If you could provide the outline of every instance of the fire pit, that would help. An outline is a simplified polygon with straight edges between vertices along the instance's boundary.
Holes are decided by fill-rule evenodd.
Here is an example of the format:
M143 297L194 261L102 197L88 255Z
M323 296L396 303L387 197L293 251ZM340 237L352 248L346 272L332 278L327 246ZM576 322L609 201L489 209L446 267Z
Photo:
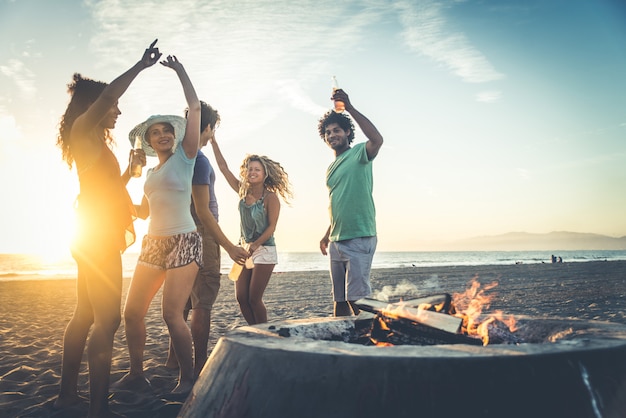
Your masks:
M426 345L370 346L348 342L364 324L354 318L313 318L242 327L230 332L219 340L190 396L180 412L180 417L384 417L555 417L623 418L626 411L626 326L609 322L516 316L518 329L515 333L522 343L478 345L461 343Z

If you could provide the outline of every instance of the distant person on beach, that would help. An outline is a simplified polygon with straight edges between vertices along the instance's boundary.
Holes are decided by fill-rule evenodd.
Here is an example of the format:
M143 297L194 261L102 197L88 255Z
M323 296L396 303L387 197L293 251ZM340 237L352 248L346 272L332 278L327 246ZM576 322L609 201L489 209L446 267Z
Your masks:
M235 293L241 312L249 325L267 322L267 312L263 300L263 295L268 284L274 268L278 261L274 235L279 217L280 207L279 195L287 204L292 196L291 186L287 174L281 165L265 156L255 155L247 155L241 164L239 178L230 170L222 154L214 136L211 142L218 166L231 187L239 196L240 229L241 233L240 244L247 249L252 265L247 262L235 282Z
M138 216L143 219L150 218L147 235L143 238L141 250L128 292L124 310L125 331L130 358L130 371L114 384L116 388L136 390L151 386L144 374L143 359L146 336L145 317L151 302L158 290L163 286L162 299L162 315L168 328L180 367L178 383L171 393L185 397L191 390L194 381L191 332L185 321L183 314L199 268L202 264L202 241L190 212L193 170L200 142L200 103L187 72L175 56L169 56L160 64L175 71L181 83L188 108L187 119L173 115L154 115L136 126L129 134L129 139L141 138L146 155L158 157L159 164L147 171L142 202L137 208Z
M349 116L344 113L337 113L333 110L328 112L318 121L318 134L334 152L336 158L327 169L326 182L329 191L330 207L330 225L320 243L320 249L323 255L330 254L330 271L334 304L334 316L347 316L360 313L354 302L371 294L370 276L372 260L377 246L377 235L375 217L375 207L372 194L373 190L373 179L372 164L383 143L383 138L372 122L353 107L347 94L341 89L336 89L331 99L343 101L347 112L351 115L367 138L366 142L350 146L355 136L353 123Z
M79 74L74 74L73 81L68 87L71 99L61 120L57 143L61 147L63 159L71 167L75 162L80 186L80 193L76 202L77 234L72 245L72 254L77 264L77 306L64 334L60 392L54 403L54 408L62 408L76 404L81 400L77 391L77 381L83 353L86 344L89 369L89 381L90 393L89 416L112 416L108 403L110 373L114 335L119 326L122 288L122 270L121 253L135 241L133 225L134 207L125 186L130 178L129 168L121 174L119 164L110 148L113 141L110 132L115 126L117 118L121 113L118 107L118 100L141 71L155 64L161 56L155 41L144 52L142 59L109 84L84 78ZM137 158L145 166L145 154L131 151L131 158Z
M218 223L218 204L215 192L215 172L207 157L199 150L196 158L192 180L192 196L191 213L199 233L202 237L203 259L204 266L199 269L185 312L185 320L191 308L191 330L194 348L194 376L198 376L207 360L212 306L216 300L220 288L221 246L226 250L233 261L243 265L248 255L246 250L234 244L225 236ZM200 148L205 147L213 136L220 121L220 116L217 110L200 100L201 107L200 138ZM166 364L167 368L178 368L178 363L171 339ZM188 108L184 114L188 115Z

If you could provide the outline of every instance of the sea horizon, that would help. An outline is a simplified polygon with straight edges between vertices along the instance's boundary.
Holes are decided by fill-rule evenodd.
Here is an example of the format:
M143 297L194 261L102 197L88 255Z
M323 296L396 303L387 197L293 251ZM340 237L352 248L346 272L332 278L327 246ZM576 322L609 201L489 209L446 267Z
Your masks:
M387 251L380 251L375 254L372 269L393 268L496 265L550 263L552 255L561 258L563 263L594 261L611 261L626 260L626 250L570 250L566 251L405 251L401 252ZM0 254L0 281L50 279L67 279L76 277L76 264L69 255L53 260L42 255L32 254ZM323 271L328 270L329 258L318 252L279 252L274 273ZM128 278L132 276L139 253L134 252L122 254L123 277ZM226 275L232 266L232 262L226 253L222 253L221 272Z

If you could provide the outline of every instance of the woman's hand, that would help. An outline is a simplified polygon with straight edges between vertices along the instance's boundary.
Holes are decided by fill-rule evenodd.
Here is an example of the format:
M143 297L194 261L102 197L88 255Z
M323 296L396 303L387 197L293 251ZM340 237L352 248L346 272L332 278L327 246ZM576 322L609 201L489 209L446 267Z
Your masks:
M155 39L145 51L142 57L141 62L144 66L144 68L150 67L156 63L162 55L159 51L159 49L155 47L155 45L159 39Z
M183 69L183 65L179 62L176 56L168 55L166 59L160 62L161 64L174 70L178 72L178 71Z

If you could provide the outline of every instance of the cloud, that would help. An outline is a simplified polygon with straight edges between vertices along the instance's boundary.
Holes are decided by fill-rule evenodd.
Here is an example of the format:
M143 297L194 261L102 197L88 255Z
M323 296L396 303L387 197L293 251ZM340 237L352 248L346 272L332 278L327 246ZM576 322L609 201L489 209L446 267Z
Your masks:
M37 92L34 81L35 77L34 73L29 69L26 66L22 61L15 59L9 59L7 65L0 65L0 72L12 80L26 99L33 98Z
M403 28L403 37L406 44L412 50L429 58L438 63L465 81L472 83L482 83L502 79L503 75L495 70L491 64L481 52L472 46L470 42L464 34L459 32L449 32L446 28L446 19L442 10L443 6L442 2L433 0L407 1L394 2L394 7L398 12Z
M195 0L184 0L170 2L139 2L128 0L88 0L95 27L90 44L95 56L100 57L97 67L117 72L132 64L155 37L159 39L158 46L163 54L176 54L187 70L200 97L214 104L225 114L236 120L245 118L248 122L235 127L242 135L272 121L281 111L285 103L306 113L319 115L327 109L312 98L310 92L321 77L328 77L327 85L330 93L330 79L339 58L346 50L359 48L359 43L380 14L389 12L376 6L376 2L355 4L324 0L307 2L243 0L239 2ZM160 106L184 100L176 76L161 68L150 69L150 77L140 76L133 84L133 89L141 90L144 98L128 105L128 109L144 109L155 106L152 97L159 97ZM287 101L276 100L280 96Z

